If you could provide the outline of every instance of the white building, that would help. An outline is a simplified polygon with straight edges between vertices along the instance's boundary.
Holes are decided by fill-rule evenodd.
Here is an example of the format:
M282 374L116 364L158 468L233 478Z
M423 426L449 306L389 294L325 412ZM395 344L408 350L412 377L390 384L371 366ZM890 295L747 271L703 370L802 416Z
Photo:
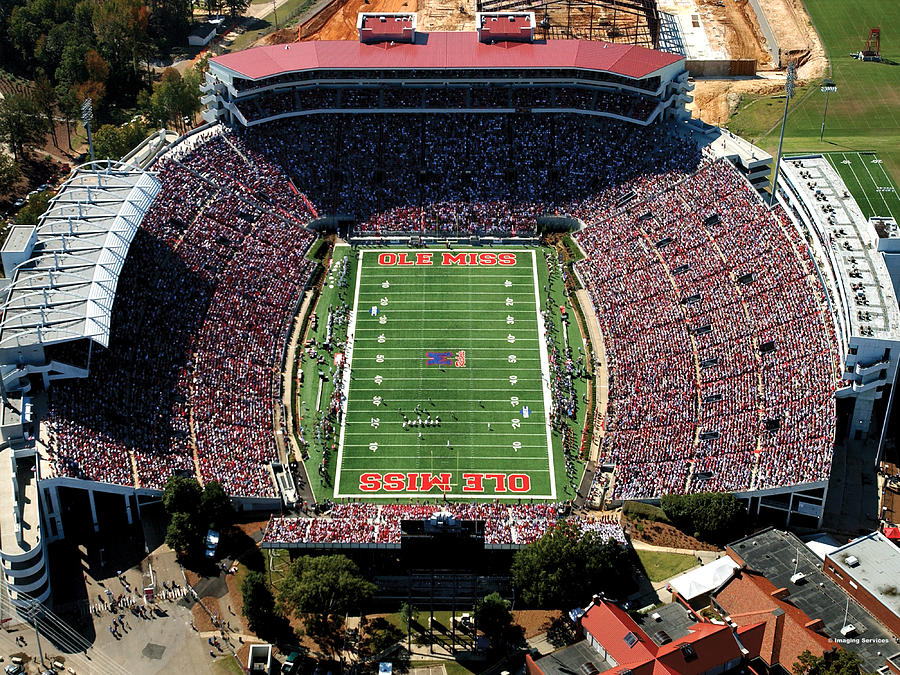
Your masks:
M798 224L810 247L823 280L833 316L837 340L841 350L844 387L838 390L837 398L848 400L852 408L847 434L854 439L876 439L879 446L879 459L896 382L900 347L900 321L896 285L900 278L900 238L895 224L885 219L867 221L837 172L821 154L782 159L783 172L779 184L779 198Z

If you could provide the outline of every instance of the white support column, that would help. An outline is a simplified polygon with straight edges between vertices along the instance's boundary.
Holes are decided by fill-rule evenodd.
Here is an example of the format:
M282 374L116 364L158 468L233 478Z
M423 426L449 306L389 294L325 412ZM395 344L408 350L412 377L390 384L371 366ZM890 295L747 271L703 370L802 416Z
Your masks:
M94 531L99 533L99 526L94 495L94 490L88 490L89 499Z
M133 521L132 512L130 502L130 494L126 493L122 496L124 497L127 522L128 525L132 525Z

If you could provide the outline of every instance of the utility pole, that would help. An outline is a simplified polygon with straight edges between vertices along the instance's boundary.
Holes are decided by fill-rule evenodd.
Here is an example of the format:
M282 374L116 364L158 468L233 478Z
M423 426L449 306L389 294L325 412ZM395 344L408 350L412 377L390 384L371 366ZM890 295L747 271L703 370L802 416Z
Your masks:
M770 201L770 206L774 205L776 201L777 189L777 184L779 173L783 141L788 111L789 102L793 95L796 77L795 61L791 61L788 66L786 75L785 92L785 107L783 117L775 169L772 181L772 189Z
M28 605L29 609L29 617L31 620L34 628L38 651L41 664L44 665L44 657L43 657L38 624L38 614L40 607L40 603L34 600Z
M828 106L829 97L830 93L837 92L837 87L833 80L829 79L825 79L820 89L826 96L825 104L820 132L820 143L823 139Z

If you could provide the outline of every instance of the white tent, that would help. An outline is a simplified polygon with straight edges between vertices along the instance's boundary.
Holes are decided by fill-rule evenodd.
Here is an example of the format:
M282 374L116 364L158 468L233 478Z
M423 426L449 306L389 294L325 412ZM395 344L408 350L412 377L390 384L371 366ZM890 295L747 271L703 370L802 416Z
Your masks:
M697 597L710 592L718 587L732 576L732 571L740 566L730 557L725 556L715 561L692 570L671 580L669 584L671 589L686 601L690 601Z

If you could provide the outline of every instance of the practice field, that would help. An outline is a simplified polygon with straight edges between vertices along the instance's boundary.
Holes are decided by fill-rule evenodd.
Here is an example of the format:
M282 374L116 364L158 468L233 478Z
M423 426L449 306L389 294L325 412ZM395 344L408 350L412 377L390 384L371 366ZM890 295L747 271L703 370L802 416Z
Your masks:
M350 361L343 380L346 412L340 429L334 497L376 497L433 498L444 493L455 498L556 499L557 492L548 414L550 402L548 358L543 336L536 254L533 249L364 249L360 251L346 358Z
M875 152L832 152L824 155L839 174L867 218L874 216L890 216L900 222L900 198L895 185L886 171L882 161Z

